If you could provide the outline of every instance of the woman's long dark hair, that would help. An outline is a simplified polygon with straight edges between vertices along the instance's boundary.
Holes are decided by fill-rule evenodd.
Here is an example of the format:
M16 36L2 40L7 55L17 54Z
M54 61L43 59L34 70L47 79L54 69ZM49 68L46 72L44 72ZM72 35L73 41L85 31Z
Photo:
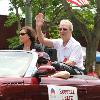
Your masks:
M30 38L31 42L34 43L36 42L36 33L34 29L32 27L28 26L25 26L21 28L22 31L22 29L26 30L26 32Z

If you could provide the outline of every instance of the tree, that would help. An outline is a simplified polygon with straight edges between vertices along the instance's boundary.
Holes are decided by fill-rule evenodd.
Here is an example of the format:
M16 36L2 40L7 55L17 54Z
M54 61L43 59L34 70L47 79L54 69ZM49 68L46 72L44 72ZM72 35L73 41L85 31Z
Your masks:
M31 4L31 0L23 0L25 9L25 25L27 26L31 26L32 28L32 13Z

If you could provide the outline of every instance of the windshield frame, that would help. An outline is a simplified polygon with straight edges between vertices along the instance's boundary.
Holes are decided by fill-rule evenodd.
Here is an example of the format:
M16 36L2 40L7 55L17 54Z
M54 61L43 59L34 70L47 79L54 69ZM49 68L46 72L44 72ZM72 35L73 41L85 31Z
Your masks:
M32 52L28 51L20 50L0 50L0 66L1 68L0 69L2 73L0 73L0 77L13 77L18 76L16 77L24 76L26 72L30 66L32 61L33 61L33 56ZM36 61L35 62L36 64ZM21 67L18 67L19 66Z

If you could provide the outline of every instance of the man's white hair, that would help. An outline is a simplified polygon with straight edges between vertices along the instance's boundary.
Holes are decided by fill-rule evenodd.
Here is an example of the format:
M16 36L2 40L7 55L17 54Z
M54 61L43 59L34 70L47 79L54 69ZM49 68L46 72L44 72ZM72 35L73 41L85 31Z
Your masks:
M66 23L69 27L70 31L73 31L73 25L68 19L64 19L60 21L60 24Z

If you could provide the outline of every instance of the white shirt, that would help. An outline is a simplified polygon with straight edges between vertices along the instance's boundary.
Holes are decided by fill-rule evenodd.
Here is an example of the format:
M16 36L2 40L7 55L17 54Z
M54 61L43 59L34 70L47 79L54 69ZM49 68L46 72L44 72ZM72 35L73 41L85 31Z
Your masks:
M76 65L75 66L79 67L81 69L85 69L83 65L83 61L82 50L80 43L77 41L72 37L71 37L67 44L65 45L67 46L63 46L63 40L61 39L52 39L53 45L56 50L57 50L57 54L58 62L63 62L66 57L68 60L76 62Z

